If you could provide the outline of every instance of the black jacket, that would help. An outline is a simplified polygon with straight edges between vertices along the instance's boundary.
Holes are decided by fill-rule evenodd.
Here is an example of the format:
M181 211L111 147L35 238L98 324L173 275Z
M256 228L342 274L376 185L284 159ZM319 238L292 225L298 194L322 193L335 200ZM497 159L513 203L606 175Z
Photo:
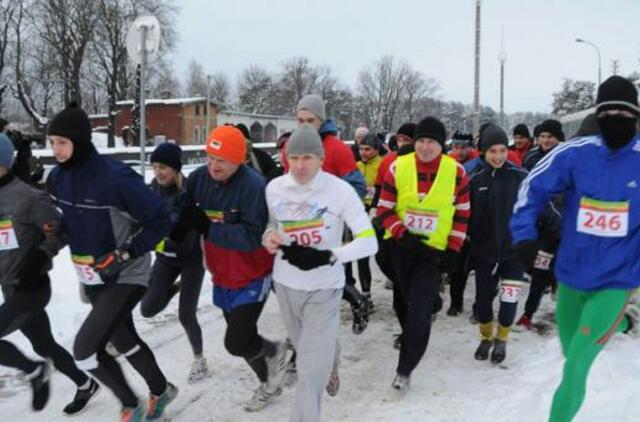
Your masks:
M202 251L200 243L200 235L194 230L189 230L182 242L176 243L167 237L163 240L165 246L163 252L156 250L156 258L176 268L182 268L198 264L202 264ZM172 221L175 222L179 211L176 203L176 199L181 192L176 185L169 187L162 187L154 178L151 183L150 188L166 201L170 206Z
M487 262L492 263L510 259L515 257L511 248L509 224L520 185L527 175L525 170L507 161L500 169L495 169L483 160L481 165L477 166L470 175L471 218L469 227L470 249L474 262Z

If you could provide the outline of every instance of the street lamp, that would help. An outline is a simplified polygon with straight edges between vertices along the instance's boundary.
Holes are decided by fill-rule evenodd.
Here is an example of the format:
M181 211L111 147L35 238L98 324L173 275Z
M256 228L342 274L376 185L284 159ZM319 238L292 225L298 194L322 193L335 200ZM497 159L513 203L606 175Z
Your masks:
M586 40L580 38L576 38L575 41L579 43L583 43L592 46L596 51L598 55L598 86L600 86L601 82L601 54L599 48L594 44Z

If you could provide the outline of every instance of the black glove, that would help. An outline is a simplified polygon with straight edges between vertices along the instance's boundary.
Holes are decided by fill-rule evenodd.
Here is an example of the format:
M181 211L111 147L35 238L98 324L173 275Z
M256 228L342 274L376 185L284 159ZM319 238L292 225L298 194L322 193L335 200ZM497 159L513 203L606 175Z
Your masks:
M173 225L169 234L169 239L174 242L178 244L182 243L184 239L190 230L193 230L189 226L181 222L177 222L177 223Z
M458 261L459 253L451 249L447 249L443 254L441 262L439 267L441 272L449 274L453 273L456 270Z
M130 254L126 251L114 250L100 257L92 264L92 268L103 277L109 278L118 274L123 268L126 262L128 262L131 258Z
M17 276L26 283L32 282L39 278L38 276L46 273L50 269L51 259L43 249L35 249L26 256L23 262L22 267Z
M331 264L332 252L329 250L319 250L314 248L301 246L295 243L290 246L283 245L279 247L283 252L283 259L287 260L289 263L304 271L308 271L322 266Z
M528 269L532 268L535 262L538 252L540 248L539 242L535 240L527 240L514 245L513 247L518 258L520 262L524 269Z
M427 239L414 234L407 230L398 241L399 245L411 251L416 251L422 249L427 247L422 241Z
M204 211L200 209L197 205L193 204L186 207L181 210L179 219L178 224L182 224L197 231L199 233L205 235L208 233L209 227L211 223L209 218Z

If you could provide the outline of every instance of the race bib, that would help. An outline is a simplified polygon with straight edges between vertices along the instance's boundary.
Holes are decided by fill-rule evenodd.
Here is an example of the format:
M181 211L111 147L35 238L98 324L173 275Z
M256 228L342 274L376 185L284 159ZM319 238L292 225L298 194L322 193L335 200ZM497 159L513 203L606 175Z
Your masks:
M522 287L522 285L520 282L508 280L503 280L500 285L500 301L508 303L517 303L519 294Z
M534 269L545 270L549 270L551 266L551 262L554 256L554 255L544 251L540 250L537 255L534 264Z
M286 221L281 223L285 234L290 238L291 242L303 246L312 246L320 244L324 241L323 235L325 224L323 217L310 220Z
M580 206L577 221L577 231L583 233L601 237L623 237L627 235L628 229L629 202L608 202L595 200L584 197L580 201Z
M427 235L435 231L438 223L438 212L436 211L408 208L405 215L404 224L411 233L423 235Z
M91 266L94 262L94 258L91 256L86 256L72 255L72 260L75 267L78 278L81 283L85 285L95 285L104 284L100 276Z
M3 251L17 249L19 248L19 244L16 235L12 221L9 218L4 220L0 220L0 251Z

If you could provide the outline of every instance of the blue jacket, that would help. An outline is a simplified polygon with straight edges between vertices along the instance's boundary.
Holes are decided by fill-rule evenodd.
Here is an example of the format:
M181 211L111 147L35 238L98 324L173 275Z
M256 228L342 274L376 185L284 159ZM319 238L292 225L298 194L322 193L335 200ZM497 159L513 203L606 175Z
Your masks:
M640 188L640 135L636 136L628 145L615 152L609 149L600 135L573 139L557 147L542 160L538 164L522 184L510 226L514 244L538 238L537 221L545 206L555 194L564 194L564 207L562 219L561 241L556 260L555 270L558 281L576 289L586 291L608 288L631 289L640 285ZM605 237L578 231L578 215L582 197L605 202L628 202L628 231L624 237Z
M146 253L153 250L157 244L169 231L171 223L168 208L163 200L146 186L140 176L122 162L94 152L85 162L69 168L57 167L53 169L47 181L48 186L58 205L63 212L63 228L67 236L72 255L97 258L116 249L126 249L137 262L132 262L113 280L103 280L104 282L117 281L124 284L147 284L150 255Z

